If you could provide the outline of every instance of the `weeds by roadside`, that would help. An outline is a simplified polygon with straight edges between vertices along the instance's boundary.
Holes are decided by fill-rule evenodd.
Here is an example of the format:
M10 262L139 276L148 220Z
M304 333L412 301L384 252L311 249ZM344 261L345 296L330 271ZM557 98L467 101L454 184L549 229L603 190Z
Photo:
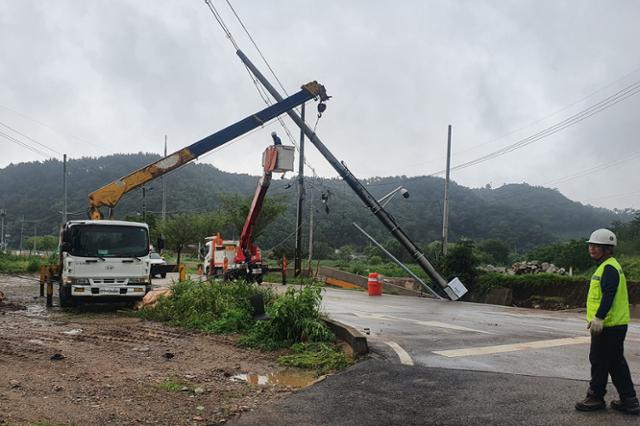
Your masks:
M41 264L45 264L46 260L39 256L20 256L4 253L0 253L0 273L14 273L37 272L39 269Z
M315 370L319 375L334 371L340 371L352 363L345 353L333 345L322 342L315 342L311 343L302 343L294 344L291 348L292 354L283 356L277 360L282 365Z
M240 333L238 345L268 350L291 348L292 353L281 358L280 364L314 369L320 374L343 368L349 364L348 358L332 343L333 335L321 318L320 305L322 300L321 287L308 285L298 289L292 287L288 288L285 294L278 296L268 289L240 282L198 282L184 281L173 286L173 296L169 298L162 298L154 309L144 309L138 314L143 318L170 322L174 325L218 334L229 333ZM263 296L269 318L261 321L254 320L249 298L259 294Z

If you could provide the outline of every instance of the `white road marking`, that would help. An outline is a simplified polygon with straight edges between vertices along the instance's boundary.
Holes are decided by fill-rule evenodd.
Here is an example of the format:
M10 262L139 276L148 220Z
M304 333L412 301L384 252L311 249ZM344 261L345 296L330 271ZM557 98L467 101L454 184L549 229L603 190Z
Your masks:
M361 318L370 318L382 320L403 321L410 322L421 325L429 327L435 327L455 330L462 331L466 331L479 333L493 335L494 333L478 330L437 321L423 321L406 318L402 318L388 315L384 315L363 313L353 312L353 316L354 315Z
M444 328L449 329L463 331L467 331L485 334L495 334L493 333L469 328L461 326L454 325L436 321L413 321L419 324L427 326Z
M412 359L408 353L399 345L395 342L391 341L385 341L384 343L391 347L397 354L400 360L401 364L413 366L414 364Z
M588 336L577 337L557 339L545 340L512 344L480 347L456 349L452 350L432 351L436 354L451 358L458 357L484 355L517 351L549 348L569 345L589 343L591 338Z

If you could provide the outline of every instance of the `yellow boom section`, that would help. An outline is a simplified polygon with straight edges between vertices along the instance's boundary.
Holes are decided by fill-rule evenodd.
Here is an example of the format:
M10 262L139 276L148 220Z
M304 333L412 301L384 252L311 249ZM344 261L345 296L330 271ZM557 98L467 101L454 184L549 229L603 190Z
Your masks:
M109 218L112 216L112 210L122 197L126 193L158 177L187 163L196 157L186 148L183 149L160 160L108 184L89 194L89 215L91 219L103 219L100 207L106 206L110 208Z

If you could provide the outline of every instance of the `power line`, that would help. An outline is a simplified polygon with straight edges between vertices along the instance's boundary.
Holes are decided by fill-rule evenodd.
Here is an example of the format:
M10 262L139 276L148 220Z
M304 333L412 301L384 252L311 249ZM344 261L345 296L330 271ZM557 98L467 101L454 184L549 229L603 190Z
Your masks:
M240 49L228 26L217 9L210 0L204 0L209 9L229 40L237 51ZM262 52L237 13L229 1L226 1L235 16L262 58L284 92L287 93L274 71L262 53ZM264 89L253 75L246 65L244 66L261 98L268 105L272 105L272 102ZM287 137L296 150L300 151L299 147L285 122L281 116L276 118L284 130ZM306 159L304 159L305 165L311 170L314 177L318 176L315 169Z
M63 155L62 153L46 145L41 143L27 135L13 128L2 122L0 122L0 126L2 126L26 138L40 146L52 152L61 156Z
M39 149L19 140L16 138L10 135L0 131L0 136L1 136L10 141L15 143L20 146L29 150L46 158L50 158L52 156L48 154Z
M498 150L475 159L452 167L451 170L459 170L491 160L498 157L522 148L563 130L576 124L615 105L630 97L640 93L640 81L637 81L601 101L571 116L566 119L532 135L502 148ZM446 170L441 170L430 175L432 176L442 174Z
M83 139L71 134L66 134L62 132L47 124L32 118L22 113L12 109L1 104L0 107L17 115L23 118L50 130L62 136L70 137L77 140L81 142L92 146L98 148L103 151L107 151L107 149L103 146L98 145L92 142Z

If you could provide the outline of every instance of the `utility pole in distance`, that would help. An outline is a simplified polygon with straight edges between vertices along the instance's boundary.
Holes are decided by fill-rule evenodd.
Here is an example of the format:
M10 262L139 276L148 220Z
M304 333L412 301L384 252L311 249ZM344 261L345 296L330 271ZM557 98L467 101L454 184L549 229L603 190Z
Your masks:
M446 163L446 172L444 194L443 220L442 241L442 254L445 255L447 254L448 235L448 190L450 175L450 167L451 145L451 136L452 130L450 124L448 127L447 158Z
M4 252L6 248L5 237L4 229L4 225L6 214L6 209L1 209L0 212L1 225L0 236L0 252Z
M313 191L311 191L310 200L309 207L310 205L310 209L309 232L309 241L308 248L309 246L308 255L308 259L309 269L311 269L311 265L313 250L313 225L314 219L313 221L314 216L313 197Z
M67 221L67 166L67 155L63 153L63 205L62 220L63 226Z
M24 215L22 215L21 220L20 236L19 249L19 255L22 255L23 241L24 222Z
M161 177L162 189L162 217L161 215L162 222L164 222L166 218L166 187L165 180L164 176ZM165 135L164 144L164 158L166 158L167 154L167 135Z
M300 134L300 148L299 163L298 186L298 201L297 206L296 229L295 251L294 258L294 276L297 277L300 275L302 267L301 262L302 228L302 213L304 197L304 132L301 127ZM305 117L305 103L303 103L301 107L301 118L304 123Z

